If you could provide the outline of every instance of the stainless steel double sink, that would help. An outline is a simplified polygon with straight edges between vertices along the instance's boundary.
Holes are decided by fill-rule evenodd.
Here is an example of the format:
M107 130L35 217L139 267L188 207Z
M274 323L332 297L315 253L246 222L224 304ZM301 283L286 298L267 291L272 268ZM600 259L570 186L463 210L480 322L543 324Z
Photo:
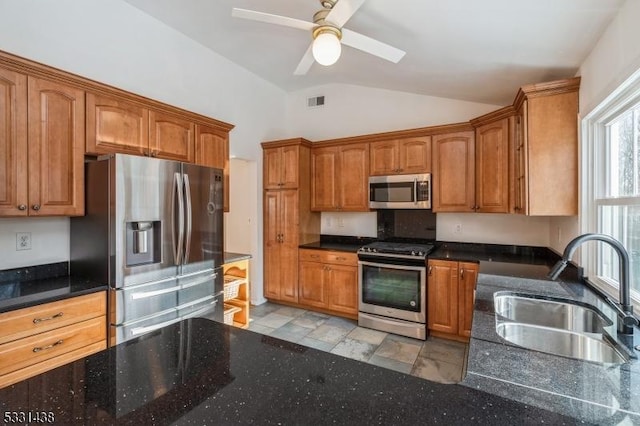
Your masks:
M494 300L496 319L496 333L506 341L525 348L547 353L604 364L621 364L629 361L629 356L619 349L619 345L612 339L607 329L612 330L613 322L594 307L566 299L552 298L508 291L501 291L494 294Z

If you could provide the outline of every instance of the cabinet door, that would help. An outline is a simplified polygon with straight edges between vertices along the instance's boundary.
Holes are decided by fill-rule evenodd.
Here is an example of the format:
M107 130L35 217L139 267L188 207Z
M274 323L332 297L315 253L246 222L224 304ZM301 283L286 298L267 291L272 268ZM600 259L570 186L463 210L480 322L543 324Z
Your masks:
M433 136L433 174L432 178L433 196L433 212L473 212L475 205L475 176L474 131Z
M281 178L282 188L292 189L294 188L298 188L299 184L299 146L295 145L296 146L286 146L281 148L282 152L281 159Z
M278 300L280 297L280 234L279 225L280 215L278 209L279 205L280 191L264 191L264 227L263 231L264 245L264 296L270 298Z
M264 189L281 189L281 183L282 155L282 148L268 148L263 150L263 185Z
M338 210L337 194L336 181L342 181L346 178L343 176L338 176L338 152L336 147L327 147L313 149L311 155L311 210L318 211L331 211Z
M478 212L495 213L509 213L509 160L509 146L510 118L506 118L499 121L481 126L476 129L475 138L476 170L476 181L475 198Z
M431 137L418 138L400 139L398 143L399 172L403 174L412 174L431 173L431 152L432 154Z
M151 156L166 159L188 162L194 163L194 136L195 126L193 122L163 112L149 111L150 129L149 131L150 139L149 147Z
M372 142L370 145L370 175L385 175L396 174L399 172L398 149L398 145L396 140L386 141Z
M329 296L328 305L329 309L335 311L353 315L357 315L358 311L357 276L357 267L340 265L329 264L327 273L328 277Z
M213 128L201 125L196 125L195 130L195 164L222 169L224 173L224 179L223 183L224 189L224 211L229 212L229 191L230 187L229 178L229 137L228 132Z
M29 213L27 208L28 202L27 183L28 179L27 164L27 76L0 68L0 156L1 160L0 169L0 216L25 216Z
M335 185L337 188L339 209L342 211L369 211L369 196L368 187L369 165L369 148L368 144L355 144L342 147L339 152L339 160L338 174L334 176Z
M87 126L86 133L86 152L90 154L104 154L118 152L139 155L149 155L149 116L148 109L123 101L105 96L88 93L86 99Z
M327 286L325 280L328 272L326 269L328 265L318 262L301 261L299 264L299 303L306 305L326 308L328 304Z
M280 282L281 290L280 294L281 300L293 302L298 302L298 245L299 207L298 194L297 190L280 191L279 211L280 221L279 226L281 230L280 257L279 268L280 266Z
M29 151L28 155L30 215L51 215L74 216L84 214L84 161L85 139L85 95L84 91L61 84L36 78L28 77L28 103Z
M471 337L471 331L475 298L475 289L477 280L478 268L478 263L459 262L459 285L458 328L458 334L467 337Z
M428 290L428 329L451 334L458 334L458 281L457 262L434 260L429 260L428 265L428 282L427 286Z

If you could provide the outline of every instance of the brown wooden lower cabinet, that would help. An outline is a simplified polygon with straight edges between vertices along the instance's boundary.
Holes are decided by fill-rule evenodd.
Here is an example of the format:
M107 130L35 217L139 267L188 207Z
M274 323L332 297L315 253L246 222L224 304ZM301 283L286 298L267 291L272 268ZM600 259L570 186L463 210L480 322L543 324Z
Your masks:
M353 253L320 250L300 249L299 254L299 266L298 301L301 306L349 318L356 319L358 310L357 281L357 255Z
M0 315L0 388L4 387L76 360L106 348L106 295L104 291L4 313Z
M457 340L468 340L471 334L472 317L474 304L474 295L478 272L478 263L462 262L432 259L428 261L428 303L428 328L431 335Z

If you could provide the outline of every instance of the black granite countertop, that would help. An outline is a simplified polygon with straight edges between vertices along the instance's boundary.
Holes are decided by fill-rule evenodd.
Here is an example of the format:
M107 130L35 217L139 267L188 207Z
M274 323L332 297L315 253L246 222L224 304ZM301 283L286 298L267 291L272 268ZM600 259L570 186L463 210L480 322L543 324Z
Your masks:
M514 292L518 294L530 294L542 298L557 298L576 301L591 307L616 321L616 314L586 283L567 276L560 281L514 277L507 274L489 274L482 271L485 263L481 262L476 291L476 298L466 376L461 384L474 388L547 409L585 421L602 425L640 424L640 363L634 358L623 364L602 364L574 359L526 349L506 341L497 334L494 296L495 292ZM640 344L640 330L636 329L633 337L617 336L615 323L604 329L621 342L627 341L627 348L618 346L631 356L638 356L640 352L631 349L634 344Z
M464 386L439 384L372 365L204 319L189 319L0 390L0 406L3 412L51 412L57 424L179 425L202 424L356 425L479 424L493 425L536 424L577 424L575 419Z
M321 235L319 241L300 245L299 248L308 249L328 250L350 252L356 253L359 248L376 240L375 238L363 237L335 236L331 235Z
M108 289L108 285L83 278L68 275L68 262L60 262L52 264L33 266L0 271L0 313L33 306Z

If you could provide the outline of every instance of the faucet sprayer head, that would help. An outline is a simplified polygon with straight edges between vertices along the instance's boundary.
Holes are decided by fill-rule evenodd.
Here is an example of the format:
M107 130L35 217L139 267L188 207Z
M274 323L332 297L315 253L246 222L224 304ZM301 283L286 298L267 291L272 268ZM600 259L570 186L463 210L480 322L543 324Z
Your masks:
M548 278L552 280L556 280L558 277L566 267L568 263L568 261L564 260L559 260L554 266L551 270L547 276Z

